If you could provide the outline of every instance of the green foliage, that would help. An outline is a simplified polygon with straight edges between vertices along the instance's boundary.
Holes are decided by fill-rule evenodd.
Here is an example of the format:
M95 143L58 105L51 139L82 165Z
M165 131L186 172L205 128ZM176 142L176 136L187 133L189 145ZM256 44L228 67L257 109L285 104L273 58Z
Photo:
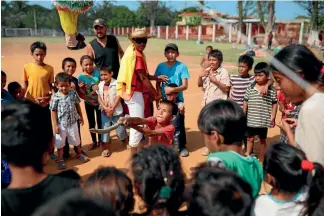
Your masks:
M187 12L200 12L200 9L197 7L186 7L188 8L184 8L184 9L180 11L180 13Z
M189 16L191 17L187 17L185 18L187 25L192 26L197 26L201 24L201 16Z
M135 22L135 14L133 11L129 10L129 8L125 6L114 6L112 12L111 17L108 21L108 25L111 27L130 27L134 26Z

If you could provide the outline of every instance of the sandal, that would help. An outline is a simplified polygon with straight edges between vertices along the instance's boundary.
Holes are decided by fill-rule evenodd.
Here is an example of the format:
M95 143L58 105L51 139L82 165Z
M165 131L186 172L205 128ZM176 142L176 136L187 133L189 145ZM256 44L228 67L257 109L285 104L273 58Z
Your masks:
M59 162L58 160L57 167L59 170L63 170L66 169L66 165L63 160L60 160Z
M98 143L97 142L93 142L93 143L89 145L88 150L89 151L94 150L98 145Z
M81 153L78 157L77 155L77 160L78 158L81 162L85 163L91 160L86 156L82 154Z
M108 149L104 150L103 150L101 154L103 157L110 157L111 153Z

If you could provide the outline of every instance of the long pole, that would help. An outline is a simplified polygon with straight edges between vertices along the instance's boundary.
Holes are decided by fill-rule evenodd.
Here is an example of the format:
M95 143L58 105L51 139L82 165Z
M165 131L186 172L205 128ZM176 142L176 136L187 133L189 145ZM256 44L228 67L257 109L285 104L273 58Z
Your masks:
M33 11L34 13L34 27L35 35L37 35L37 23L36 16L36 12L35 7Z

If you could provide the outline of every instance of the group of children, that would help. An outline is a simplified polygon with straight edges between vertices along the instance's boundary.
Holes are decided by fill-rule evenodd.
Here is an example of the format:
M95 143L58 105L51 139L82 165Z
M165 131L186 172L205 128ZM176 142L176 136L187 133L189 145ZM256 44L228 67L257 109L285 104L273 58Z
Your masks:
M17 102L4 104L2 108L2 156L9 164L12 175L12 180L9 186L1 192L1 210L4 215L32 215L36 216L51 215L57 216L78 215L145 216L150 215L159 216L164 215L168 216L189 215L217 216L234 215L242 216L251 215L301 215L319 216L323 214L324 200L323 196L324 186L324 169L321 164L309 161L304 152L290 145L279 143L272 145L266 150L263 165L263 170L257 159L250 157L245 157L242 151L242 141L245 135L247 124L247 118L241 107L233 101L225 100L215 100L204 107L201 111L198 118L198 126L203 135L206 146L215 153L211 154L206 162L192 169L191 178L186 180L178 153L165 145L155 145L145 148L131 156L130 164L132 179L120 170L113 167L100 167L82 182L80 176L73 170L66 171L53 175L43 173L43 164L46 158L52 137L51 122L46 120L47 111L30 102ZM271 193L258 196L263 178L272 186ZM140 197L142 205L134 212L135 194ZM160 105L164 111L172 103L168 102ZM187 211L178 210L183 204L187 204ZM155 120L151 122L142 122L150 124ZM40 132L43 136L37 136Z
M52 127L55 139L49 151L51 158L57 160L58 169L66 169L64 159L69 158L69 145L73 145L78 159L85 163L90 160L81 149L81 141L80 126L84 123L80 105L80 98L84 100L86 115L90 129L92 128L105 129L121 121L125 123L116 129L117 136L123 143L128 144L128 137L125 126L138 130L148 137L148 145L157 144L164 144L175 149L181 156L185 157L189 155L186 146L186 135L184 121L184 112L185 114L183 91L188 88L188 80L190 76L186 65L178 61L179 51L176 44L168 44L165 49L166 62L161 63L157 68L154 77L164 76L168 78L166 83L157 82L156 88L163 99L157 103L158 108L155 116L143 119L125 117L127 110L116 90L117 81L113 77L113 71L108 67L98 69L94 67L93 59L87 55L81 56L80 63L82 71L78 77L74 76L78 63L72 58L65 58L62 62L62 71L54 77L54 68L44 62L47 50L46 45L42 42L36 42L31 45L30 49L34 62L24 65L24 75L25 89L16 82L10 83L8 87L9 93L4 89L6 82L6 75L2 71L2 102L4 103L10 100L28 100L47 108L49 112L48 118L52 120ZM98 135L91 133L92 142L89 147L89 151L100 145L102 149L102 156L109 157L111 153L110 147L111 139L109 133ZM54 153L55 147L57 151L57 157Z

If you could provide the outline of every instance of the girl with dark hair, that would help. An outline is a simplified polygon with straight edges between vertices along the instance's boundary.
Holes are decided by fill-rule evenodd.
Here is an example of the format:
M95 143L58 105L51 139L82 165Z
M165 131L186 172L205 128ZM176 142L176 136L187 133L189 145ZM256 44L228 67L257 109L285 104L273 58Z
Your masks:
M140 215L147 216L162 216L178 216L183 214L178 210L183 202L183 195L185 187L184 183L184 175L177 152L170 148L160 145L153 145L152 147L144 148L133 156L131 165L132 169L132 175L134 180L134 184L136 192L145 203L146 212Z
M102 198L108 202L114 209L117 215L118 216L128 216L134 207L135 201L134 199L132 182L126 174L119 170L114 167L101 167L96 170L90 175L85 183L84 188L85 193L87 197L97 197Z
M305 45L292 45L284 48L274 56L274 58L296 74L291 74L291 76L296 76L309 84L307 87L303 87L298 84L289 77L287 77L273 59L271 63L274 78L279 85L284 94L286 99L297 105L303 104L302 105L298 118L298 125L296 119L288 118L284 119L280 125L277 125L287 134L290 144L295 145L297 144L306 154L309 159L320 163L324 165L324 93L314 91L314 89L319 91L323 88L324 74L324 65ZM291 128L296 127L295 138Z
M82 73L78 76L79 88L79 96L84 99L85 105L85 109L89 125L89 129L97 127L101 128L101 112L99 107L98 96L98 86L100 79L100 71L94 68L94 63L92 58L88 55L83 55L80 60L80 64L82 68ZM98 135L98 142L96 138L96 134L91 133L92 143L89 147L89 151L101 144L101 137L102 136Z
M324 169L321 164L314 162L308 161L304 152L290 145L278 143L269 147L266 152L263 166L268 182L273 188L269 194L259 196L256 200L254 210L254 215L258 216L271 215L288 215L292 216L305 215L312 215L324 194Z
M234 216L250 216L253 199L252 196L252 189L249 184L242 179L234 172L222 170L208 165L206 166L201 166L195 170L195 173L193 179L193 184L190 193L190 199L188 205L188 216L225 216L229 215Z

